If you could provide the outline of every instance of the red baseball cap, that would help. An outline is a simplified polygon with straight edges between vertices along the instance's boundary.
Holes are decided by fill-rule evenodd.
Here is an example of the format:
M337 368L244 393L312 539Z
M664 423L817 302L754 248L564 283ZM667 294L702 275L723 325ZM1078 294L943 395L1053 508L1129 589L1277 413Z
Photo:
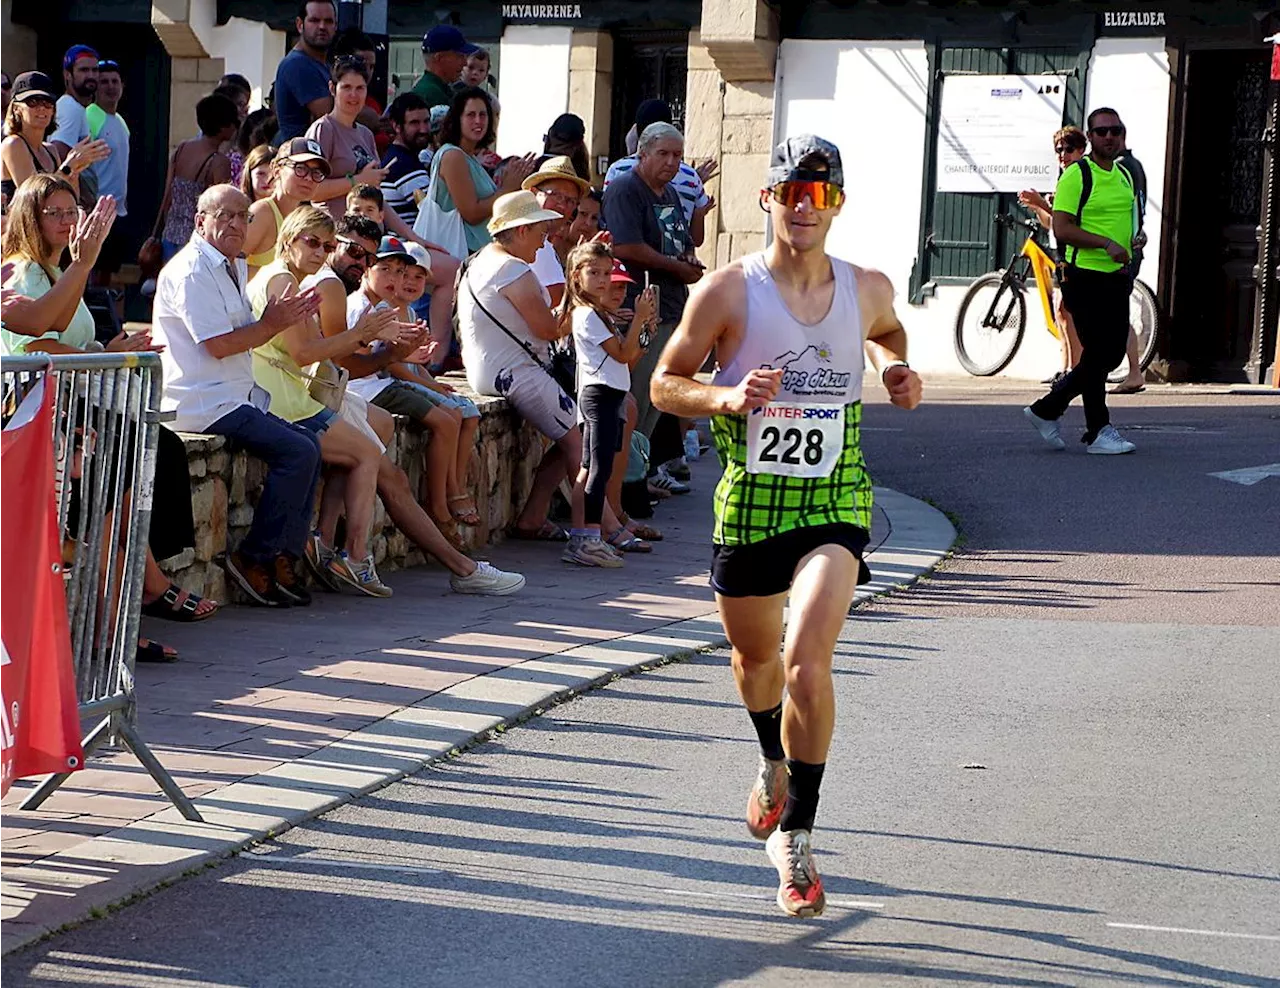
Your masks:
M611 282L621 282L635 284L634 278L630 277L622 263L615 258L613 262L613 269L611 275Z

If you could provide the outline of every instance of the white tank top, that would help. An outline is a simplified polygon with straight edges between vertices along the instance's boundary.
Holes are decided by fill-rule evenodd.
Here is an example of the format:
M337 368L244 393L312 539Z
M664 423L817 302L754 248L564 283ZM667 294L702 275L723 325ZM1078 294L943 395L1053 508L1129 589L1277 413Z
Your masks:
M823 319L811 325L797 321L786 305L767 266L764 252L744 256L741 261L747 292L746 328L738 351L728 364L717 368L714 384L733 387L751 370L759 368L784 369L778 403L845 405L861 401L864 364L863 338L855 272L851 263L834 258L830 259L836 284L830 309Z

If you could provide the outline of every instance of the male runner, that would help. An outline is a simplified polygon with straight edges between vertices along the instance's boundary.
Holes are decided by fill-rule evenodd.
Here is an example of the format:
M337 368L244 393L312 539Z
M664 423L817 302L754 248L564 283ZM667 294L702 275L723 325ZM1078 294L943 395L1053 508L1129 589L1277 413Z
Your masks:
M733 656L734 679L761 741L761 766L747 805L747 829L761 840L780 876L777 904L792 917L818 916L825 906L823 885L811 859L811 833L834 720L832 654L858 583L870 578L860 557L869 541L872 493L859 439L865 346L894 404L911 410L921 401L922 381L906 364L907 336L893 309L893 288L885 275L827 256L825 238L844 198L841 160L837 147L810 134L787 139L775 149L760 204L771 215L774 239L767 249L713 272L688 302L683 318L657 365L650 389L655 405L682 418L711 415L712 433L726 470L715 491L712 584ZM693 378L714 349L718 366L712 385ZM783 610L790 589L791 617L784 641Z

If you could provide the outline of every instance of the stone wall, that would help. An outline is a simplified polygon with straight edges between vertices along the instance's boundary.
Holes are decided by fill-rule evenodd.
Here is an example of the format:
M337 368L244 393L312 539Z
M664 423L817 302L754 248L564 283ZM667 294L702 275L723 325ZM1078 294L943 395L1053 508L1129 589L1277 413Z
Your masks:
M224 552L235 547L247 532L266 471L264 463L243 452L230 452L223 437L182 433L188 456L196 530L195 548L161 563L162 568L184 588L220 601L233 600L220 560ZM528 493L545 445L541 436L510 409L504 399L471 396L483 413L469 482L482 523L474 528L458 526L456 542L470 551L499 539L514 521ZM391 524L379 499L369 540L381 572L425 563L425 555ZM400 416L389 454L408 473L413 491L419 489L429 434ZM465 383L449 377L451 385L465 391Z

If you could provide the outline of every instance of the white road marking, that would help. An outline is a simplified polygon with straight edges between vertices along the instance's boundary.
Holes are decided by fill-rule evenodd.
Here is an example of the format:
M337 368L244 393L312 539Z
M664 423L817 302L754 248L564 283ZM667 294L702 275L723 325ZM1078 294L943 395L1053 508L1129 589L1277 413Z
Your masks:
M1280 476L1280 463L1274 463L1259 466L1211 473L1208 475L1214 477L1238 484L1248 486L1254 485L1269 477Z
M1280 942L1280 935L1254 934L1240 932L1168 927L1140 924L1118 923L1106 923L1108 927L1143 931L1181 934L1210 936Z

